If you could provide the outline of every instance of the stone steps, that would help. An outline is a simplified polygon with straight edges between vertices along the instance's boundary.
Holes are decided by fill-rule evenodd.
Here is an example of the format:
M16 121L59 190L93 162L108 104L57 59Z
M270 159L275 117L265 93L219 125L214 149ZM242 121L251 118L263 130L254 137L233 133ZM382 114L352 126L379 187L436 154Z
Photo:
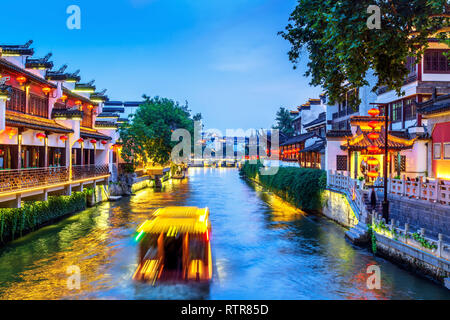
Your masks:
M359 222L357 225L350 229L345 233L345 237L347 237L352 243L357 244L364 244L368 242L369 240L367 228L366 224Z

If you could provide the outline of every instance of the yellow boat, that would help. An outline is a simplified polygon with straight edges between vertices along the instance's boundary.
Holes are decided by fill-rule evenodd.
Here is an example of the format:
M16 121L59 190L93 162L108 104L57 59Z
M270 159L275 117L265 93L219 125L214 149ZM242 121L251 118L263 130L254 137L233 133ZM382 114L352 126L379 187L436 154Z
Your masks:
M138 266L133 276L134 280L152 283L161 282L196 282L209 283L212 278L212 261L210 239L211 228L208 208L186 207L167 207L156 210L151 219L144 222L137 230L136 241L139 241L139 249Z

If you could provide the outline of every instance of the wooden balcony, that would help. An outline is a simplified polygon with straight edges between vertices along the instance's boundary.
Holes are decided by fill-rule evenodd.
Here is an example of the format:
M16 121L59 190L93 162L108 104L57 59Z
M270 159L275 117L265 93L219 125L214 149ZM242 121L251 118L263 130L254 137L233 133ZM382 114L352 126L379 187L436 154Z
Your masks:
M63 184L69 184L76 181L86 179L109 175L109 168L108 164L103 165L94 165L72 166L72 180L70 180L69 167L49 167L41 168L19 169L9 169L0 171L0 195L11 192L24 191L37 188L45 188Z

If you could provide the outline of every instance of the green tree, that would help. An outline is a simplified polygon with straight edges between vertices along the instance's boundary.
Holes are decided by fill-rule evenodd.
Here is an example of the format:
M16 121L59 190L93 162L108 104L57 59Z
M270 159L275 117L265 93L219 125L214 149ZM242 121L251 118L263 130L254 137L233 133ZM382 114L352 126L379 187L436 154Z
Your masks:
M122 158L127 162L135 166L138 158L140 158L145 162L151 162L156 164L165 165L170 162L170 154L172 149L178 142L172 142L171 139L172 132L177 129L187 129L193 137L194 123L187 105L179 105L179 103L169 99L157 97L151 98L144 95L145 102L143 103L132 117L132 121L121 126L119 129L120 136L123 143L121 154Z
M290 112L290 111L283 107L280 107L276 114L276 125L272 127L274 128L272 129L277 129L282 133L288 136L292 136L294 133L294 129L292 124L293 118Z
M311 85L323 87L332 103L340 100L347 90L369 85L365 78L368 71L372 69L379 82L371 89L375 91L384 84L391 90L395 90L401 96L401 87L408 73L405 63L408 56L419 58L428 46L428 38L439 38L442 42L449 38L449 7L448 0L322 0L298 0L298 4L290 16L289 23L281 35L291 43L289 58L294 64L294 69L304 49L309 53L306 75L311 77ZM374 12L367 13L371 4L380 7L381 29L369 29L368 21Z

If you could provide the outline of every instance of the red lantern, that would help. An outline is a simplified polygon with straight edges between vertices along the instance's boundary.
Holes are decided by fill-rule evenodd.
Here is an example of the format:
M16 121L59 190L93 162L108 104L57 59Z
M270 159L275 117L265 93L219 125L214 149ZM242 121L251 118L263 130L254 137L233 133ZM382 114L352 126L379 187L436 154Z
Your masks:
M63 94L60 99L64 102L67 100L68 96L64 94Z
M379 148L377 146L373 145L372 145L368 147L367 146L367 151L370 153L375 153L379 152Z
M376 158L370 157L367 161L368 164L372 166L376 166L379 165L379 161Z
M377 121L373 121L373 120L369 122L368 125L370 128L374 129L378 126L378 122Z
M50 93L49 92L51 91L51 88L47 87L44 87L43 89L42 87L42 90L46 95Z
M60 135L60 140L64 142L69 139L68 138L68 137L64 135L62 135L61 137Z
M17 133L15 129L11 128L7 128L5 131L8 135L10 140L11 139L17 134Z
M375 140L379 139L380 135L380 134L376 132L372 132L368 134L368 138L372 140Z
M91 110L95 107L94 106L90 104L86 106L88 107L87 108L90 110Z
M378 172L374 171L369 171L367 174L368 177L373 178L377 178L378 176Z
M106 145L108 142L106 140L102 140L101 143L101 144Z
M76 100L75 103L77 105L82 105L82 101L78 100Z
M96 144L97 141L95 139L91 139L90 142L90 143L95 144Z
M44 133L38 133L37 132L36 137L41 140L47 137L46 136Z
M83 140L85 139L81 138L77 140L78 143L82 143L85 141Z
M379 115L380 114L380 110L376 108L373 108L369 110L368 113L370 116L374 117Z
M27 78L23 76L18 76L16 79L19 84L22 85L27 81Z

